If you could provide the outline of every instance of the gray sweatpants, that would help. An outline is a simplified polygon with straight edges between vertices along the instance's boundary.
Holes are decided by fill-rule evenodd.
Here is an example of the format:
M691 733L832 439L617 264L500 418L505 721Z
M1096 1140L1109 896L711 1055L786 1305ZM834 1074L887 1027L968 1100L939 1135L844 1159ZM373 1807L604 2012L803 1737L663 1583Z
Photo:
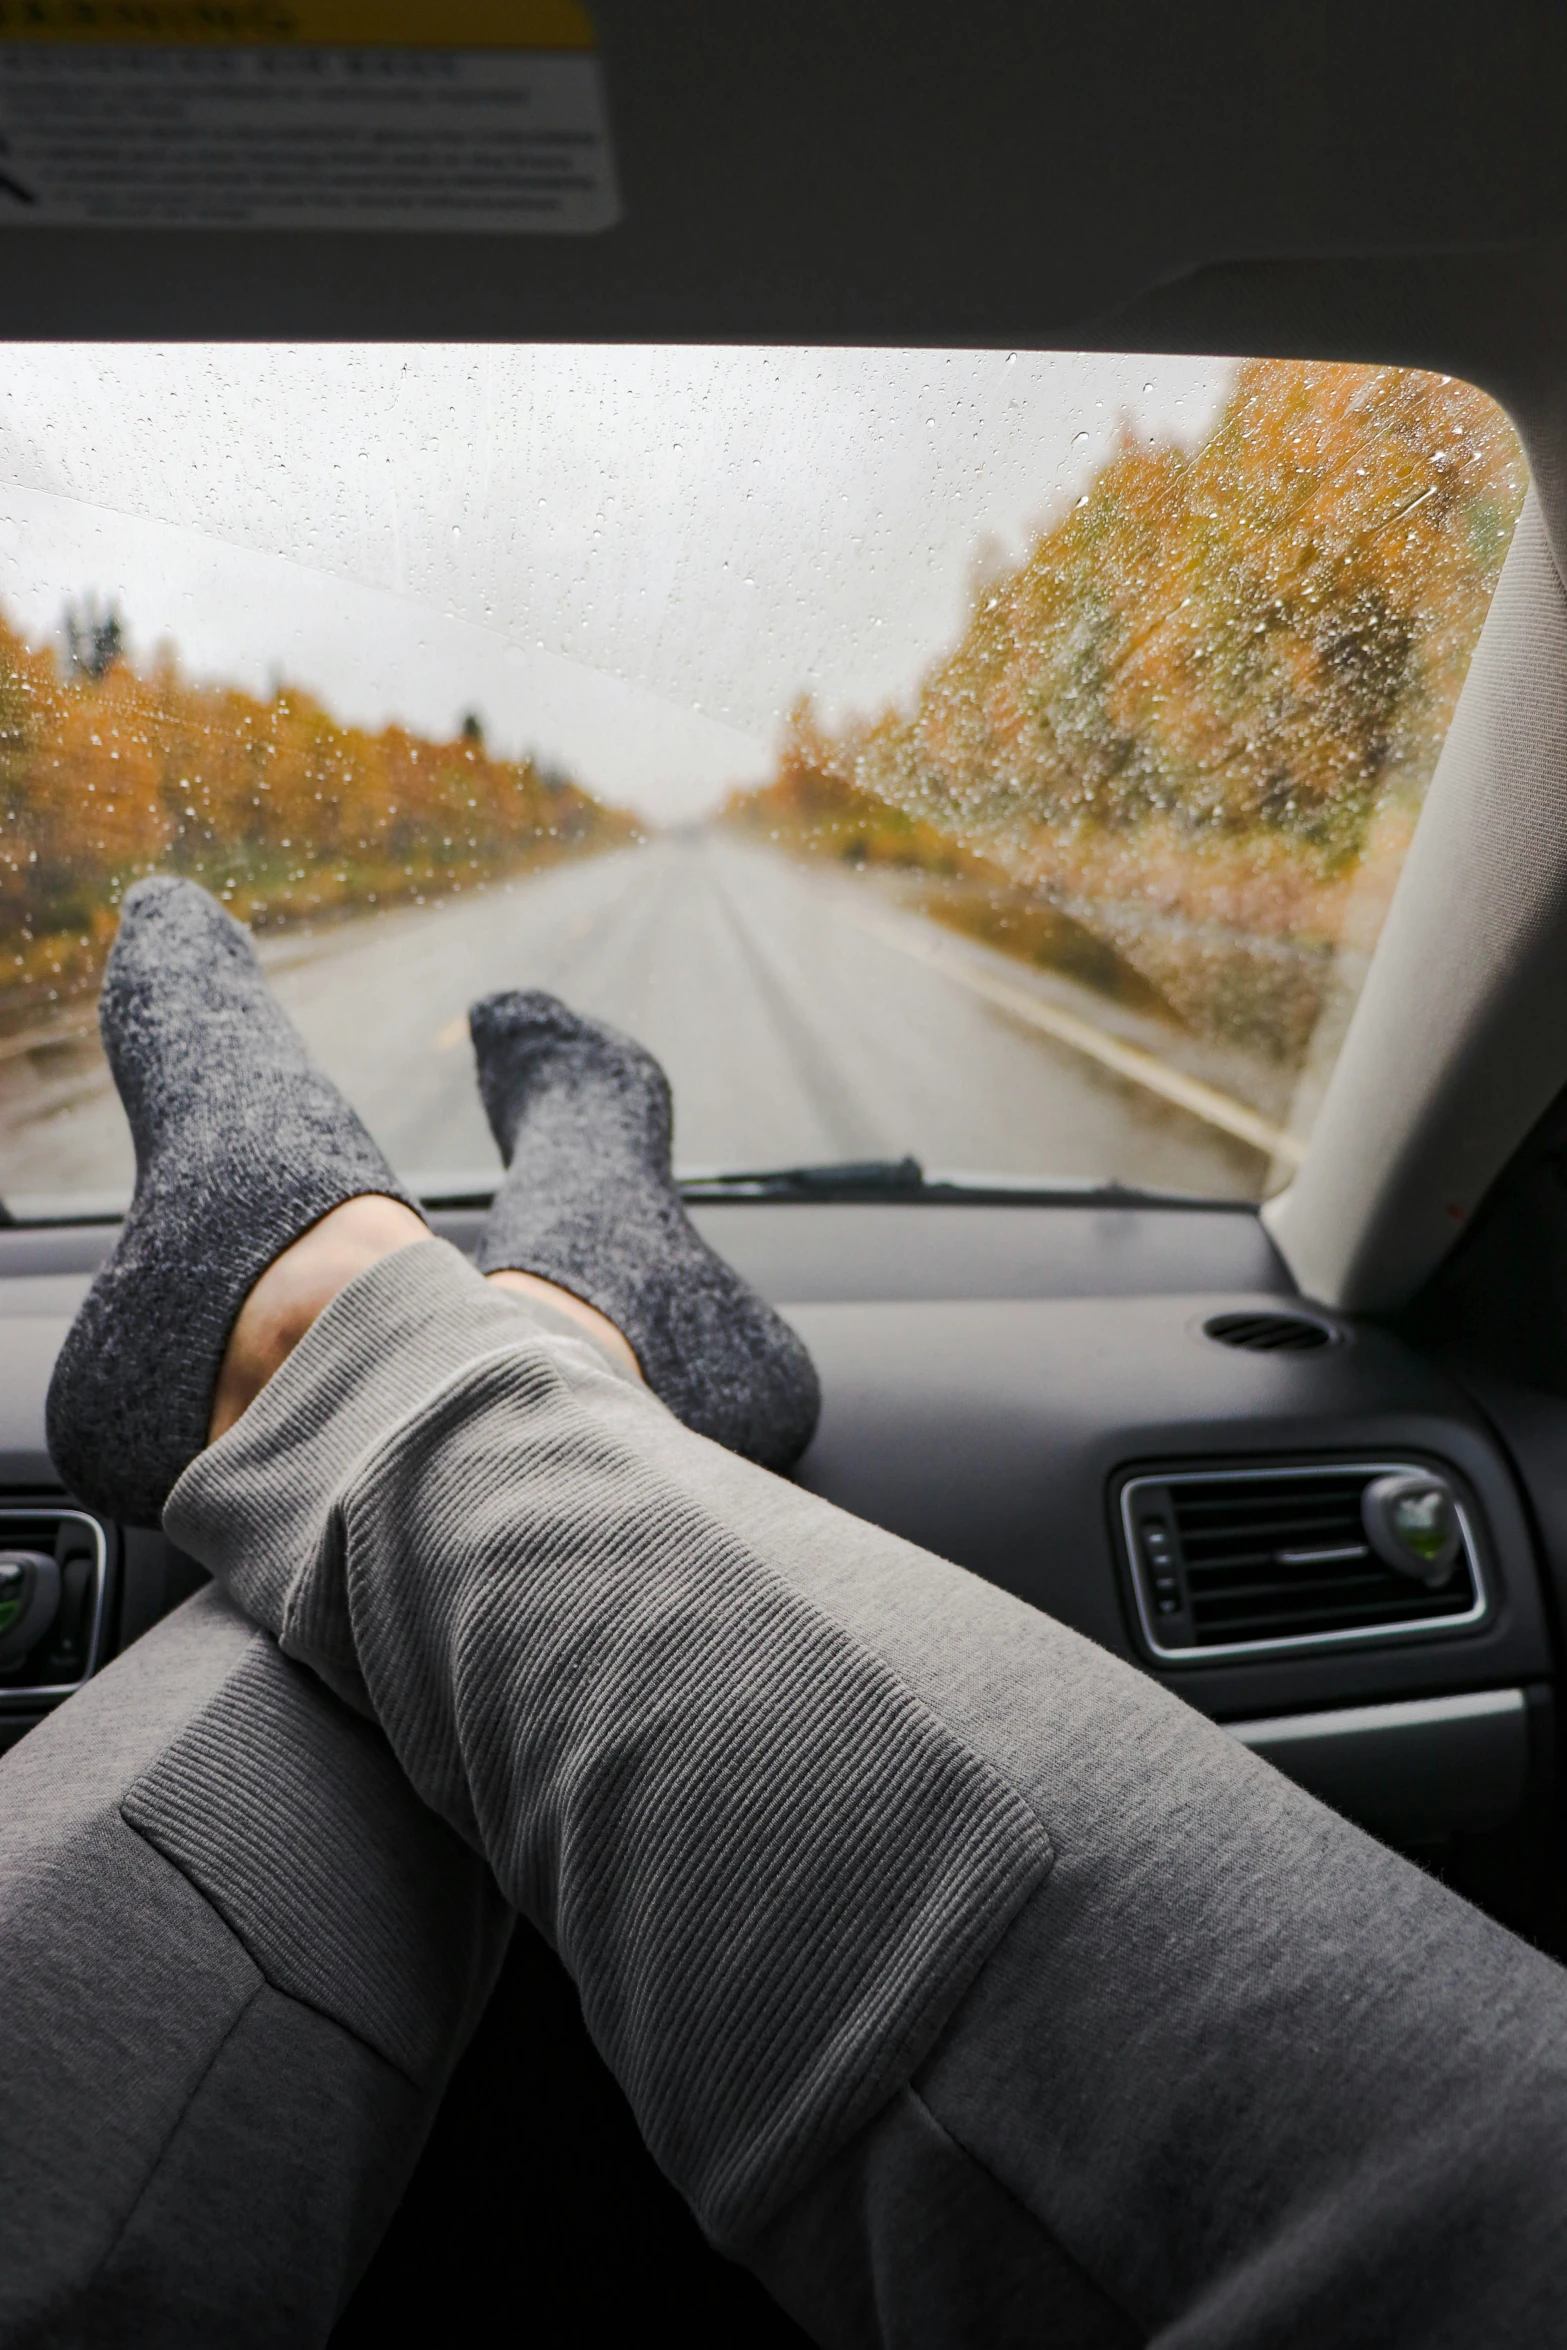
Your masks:
M282 1647L379 1724L418 1795L487 1859L503 1892L557 1947L650 2147L717 2245L747 2263L826 2344L1420 2345L1567 2342L1567 1975L1328 1811L1168 1694L1019 1601L732 1458L684 1429L567 1325L485 1285L441 1242L387 1258L343 1292L234 1430L187 1471L167 1525Z
M54 2055L37 2096L0 2089L57 2166L38 2210L68 2217L40 2283L22 2263L4 2341L311 2341L322 2336L491 1977L504 1932L490 1877L558 1949L651 2149L721 2249L752 2266L818 2341L848 2345L1486 2345L1567 2342L1567 1977L1141 1678L1029 1607L696 1439L567 1324L491 1288L435 1240L388 1258L346 1289L235 1428L180 1480L168 1529L227 1585L141 1644L8 1761L26 1827L0 1825L0 1949ZM73 1900L96 1977L60 1968ZM70 1788L70 1841L49 1819L49 1788Z

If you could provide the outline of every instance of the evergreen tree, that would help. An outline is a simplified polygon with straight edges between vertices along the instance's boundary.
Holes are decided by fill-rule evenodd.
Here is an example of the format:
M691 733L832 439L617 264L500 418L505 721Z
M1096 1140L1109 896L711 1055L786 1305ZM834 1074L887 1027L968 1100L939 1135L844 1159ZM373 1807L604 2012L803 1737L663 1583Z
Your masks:
M73 600L66 603L62 626L68 668L72 674L99 683L123 656L125 639L123 624L116 604L111 600L101 607L96 596L90 594L83 598L80 608Z

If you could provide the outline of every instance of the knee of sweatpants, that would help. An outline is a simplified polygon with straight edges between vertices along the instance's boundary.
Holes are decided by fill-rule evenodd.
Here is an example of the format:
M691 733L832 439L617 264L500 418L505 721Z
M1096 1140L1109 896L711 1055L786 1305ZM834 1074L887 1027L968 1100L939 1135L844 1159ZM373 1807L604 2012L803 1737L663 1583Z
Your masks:
M87 2280L71 2280L61 2337L76 2350L119 2350L141 2341L169 2350L222 2343L226 2350L293 2350L324 2343L393 2214L436 2102L335 2023L262 1984L217 2048L102 2265Z
M0 2205L6 2212L6 2260L0 2264L0 2342L289 2345L323 2341L393 2210L503 1953L511 1921L482 1863L418 1802L377 1733L284 1659L215 1593L204 1593L143 1639L0 1763L0 1961L10 2030L0 2077Z

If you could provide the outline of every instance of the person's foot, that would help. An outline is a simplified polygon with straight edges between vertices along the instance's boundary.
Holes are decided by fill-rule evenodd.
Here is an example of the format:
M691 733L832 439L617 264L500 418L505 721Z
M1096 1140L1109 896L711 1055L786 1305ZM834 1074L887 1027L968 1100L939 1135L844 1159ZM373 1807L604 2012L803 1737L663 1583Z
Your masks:
M219 1369L207 1439L215 1443L233 1426L340 1291L382 1257L432 1236L421 1217L389 1196L357 1196L329 1212L269 1264L246 1297L235 1320ZM641 1378L635 1359L621 1334L601 1315L570 1294L530 1275L504 1271L488 1276L492 1284L523 1294L583 1329L605 1355L633 1377Z
M781 1469L795 1462L813 1434L821 1403L816 1371L800 1338L704 1242L688 1218L671 1172L672 1110L668 1083L653 1056L613 1029L576 1015L547 992L493 994L472 1007L470 1021L485 1111L508 1171L480 1239L477 1262L486 1274L508 1269L536 1275L599 1310L628 1339L647 1384L685 1424L764 1466Z
M109 1063L132 1129L137 1165L135 1192L124 1227L68 1335L47 1395L47 1432L54 1463L76 1498L130 1524L156 1526L173 1483L210 1438L224 1353L241 1307L265 1270L299 1237L346 1201L373 1195L397 1203L410 1239L426 1231L376 1146L335 1088L311 1064L300 1039L267 988L247 932L197 885L165 875L141 882L127 894L100 1001L100 1026Z

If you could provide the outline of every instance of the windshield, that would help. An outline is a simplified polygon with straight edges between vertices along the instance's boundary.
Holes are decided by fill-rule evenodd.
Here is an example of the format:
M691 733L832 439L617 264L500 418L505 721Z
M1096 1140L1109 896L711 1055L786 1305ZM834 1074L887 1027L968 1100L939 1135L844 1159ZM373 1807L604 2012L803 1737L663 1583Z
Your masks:
M473 1085L465 1007L489 989L539 984L644 1039L674 1080L677 1164L692 1176L854 1161L968 1176L1256 1199L1290 1178L1363 977L1525 492L1525 466L1504 415L1464 382L1389 368L1095 355L771 350L12 347L0 376L0 1194L17 1218L108 1211L129 1194L130 1143L97 1046L92 1001L124 888L154 868L193 874L255 929L279 996L406 1178L434 1197L483 1190L498 1168Z

